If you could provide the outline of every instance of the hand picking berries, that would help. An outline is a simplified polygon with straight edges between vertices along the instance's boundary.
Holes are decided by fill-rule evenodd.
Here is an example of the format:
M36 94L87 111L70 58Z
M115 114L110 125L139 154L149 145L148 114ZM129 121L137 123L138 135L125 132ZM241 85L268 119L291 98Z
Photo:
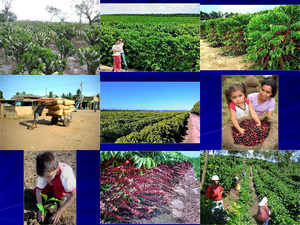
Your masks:
M247 120L243 120L240 124L240 127L245 130L243 135L239 133L239 132L234 126L232 129L232 133L234 140L235 144L239 144L247 146L254 146L261 143L265 140L269 133L270 129L270 123L266 121L261 121L261 126L257 126L254 120L249 119L245 119Z

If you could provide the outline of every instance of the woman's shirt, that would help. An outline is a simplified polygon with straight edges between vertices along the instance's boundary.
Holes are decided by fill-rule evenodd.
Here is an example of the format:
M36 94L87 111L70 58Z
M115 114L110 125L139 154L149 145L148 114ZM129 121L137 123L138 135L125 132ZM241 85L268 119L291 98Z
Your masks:
M258 116L263 116L266 111L273 111L275 108L275 99L271 97L268 99L263 103L259 103L257 99L258 99L258 94L260 93L252 93L247 96L248 99L250 100L253 107Z
M209 186L206 192L206 198L204 199L212 199L214 201L218 201L222 200L222 196L221 193L224 189L219 185L209 185Z
M260 207L259 205L259 215L257 219L260 221L264 222L265 221L268 219L269 219L270 212L268 207L267 205L264 205Z
M234 110L235 111L235 115L237 120L244 117L249 116L250 116L249 103L249 99L245 99L245 109L243 109L240 107L236 105L232 102L228 105L229 110L230 108Z
M122 50L122 48L121 44L117 45L116 43L114 46L113 44L112 50ZM115 51L117 52L113 52L113 56L120 56L121 51Z

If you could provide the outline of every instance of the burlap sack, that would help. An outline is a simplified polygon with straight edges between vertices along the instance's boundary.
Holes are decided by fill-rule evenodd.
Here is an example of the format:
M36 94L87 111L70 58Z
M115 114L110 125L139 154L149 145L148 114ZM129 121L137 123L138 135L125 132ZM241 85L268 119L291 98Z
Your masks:
M233 125L229 124L223 127L222 130L222 143L225 149L228 150L277 150L278 148L278 120L274 117L266 115L264 116L258 116L261 121L265 120L270 123L270 129L269 133L267 137L264 141L263 143L253 146L247 146L236 144L235 145L233 137L232 133L232 129ZM238 120L239 123L244 120L247 119L252 119L252 117L248 116L249 117L244 117Z
M247 87L255 87L259 86L259 82L257 78L255 76L251 75L250 75L248 76L247 76L244 83L246 86Z
M70 108L70 106L64 106L63 110L64 109L65 110L69 110Z
M65 106L74 105L75 103L75 101L66 99L65 100L64 98L63 103Z
M70 105L69 108L72 109L76 107L74 105Z
M246 94L248 95L252 93L256 93L259 92L258 88L256 87L249 87L247 88L246 89Z
M59 116L63 115L63 109L55 110L53 110L49 109L48 112L49 115L59 115Z
M46 105L45 108L50 110L54 110L65 109L65 106L61 105Z
M61 99L56 99L54 100L53 101L53 105L62 105L63 104L63 100Z
M64 110L63 113L64 116L69 115L71 112L71 110Z

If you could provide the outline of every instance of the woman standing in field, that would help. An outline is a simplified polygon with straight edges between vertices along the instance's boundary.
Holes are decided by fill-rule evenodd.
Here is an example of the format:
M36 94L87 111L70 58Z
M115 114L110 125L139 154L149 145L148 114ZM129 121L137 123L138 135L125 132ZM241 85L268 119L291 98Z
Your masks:
M249 99L252 105L254 110L257 114L259 116L263 116L266 111L268 115L272 116L272 112L274 111L275 107L275 100L273 97L276 95L277 91L277 86L276 82L273 79L269 78L264 80L263 80L261 84L261 88L259 92L257 93L252 93L248 95L248 99Z
M120 41L121 40L117 39L115 44L113 46L111 50L113 51L114 65L114 69L113 71L117 72L121 71L121 54L120 54L122 50L122 46L120 45Z
M204 199L212 199L213 202L217 204L216 205L212 210L212 213L214 213L215 209L223 209L223 205L222 194L224 190L219 184L219 177L216 175L215 174L212 178L212 183L207 189L206 194L206 198Z
M120 40L120 44L122 47L122 49L120 53L121 54L121 58L125 66L125 70L128 70L128 68L125 58L124 50L123 49L125 41L124 42L123 38L118 39Z
M265 196L259 204L259 215L257 219L262 222L264 222L264 225L268 225L269 221L270 211L267 205L266 206L267 200L267 199Z

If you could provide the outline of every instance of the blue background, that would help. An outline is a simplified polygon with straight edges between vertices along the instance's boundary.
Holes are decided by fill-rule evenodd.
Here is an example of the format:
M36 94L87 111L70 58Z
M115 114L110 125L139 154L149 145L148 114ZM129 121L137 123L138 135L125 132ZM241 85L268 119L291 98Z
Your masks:
M0 207L0 225L17 225L24 224L23 216L24 216L24 162L24 158L23 151L7 151L2 150L0 153Z

